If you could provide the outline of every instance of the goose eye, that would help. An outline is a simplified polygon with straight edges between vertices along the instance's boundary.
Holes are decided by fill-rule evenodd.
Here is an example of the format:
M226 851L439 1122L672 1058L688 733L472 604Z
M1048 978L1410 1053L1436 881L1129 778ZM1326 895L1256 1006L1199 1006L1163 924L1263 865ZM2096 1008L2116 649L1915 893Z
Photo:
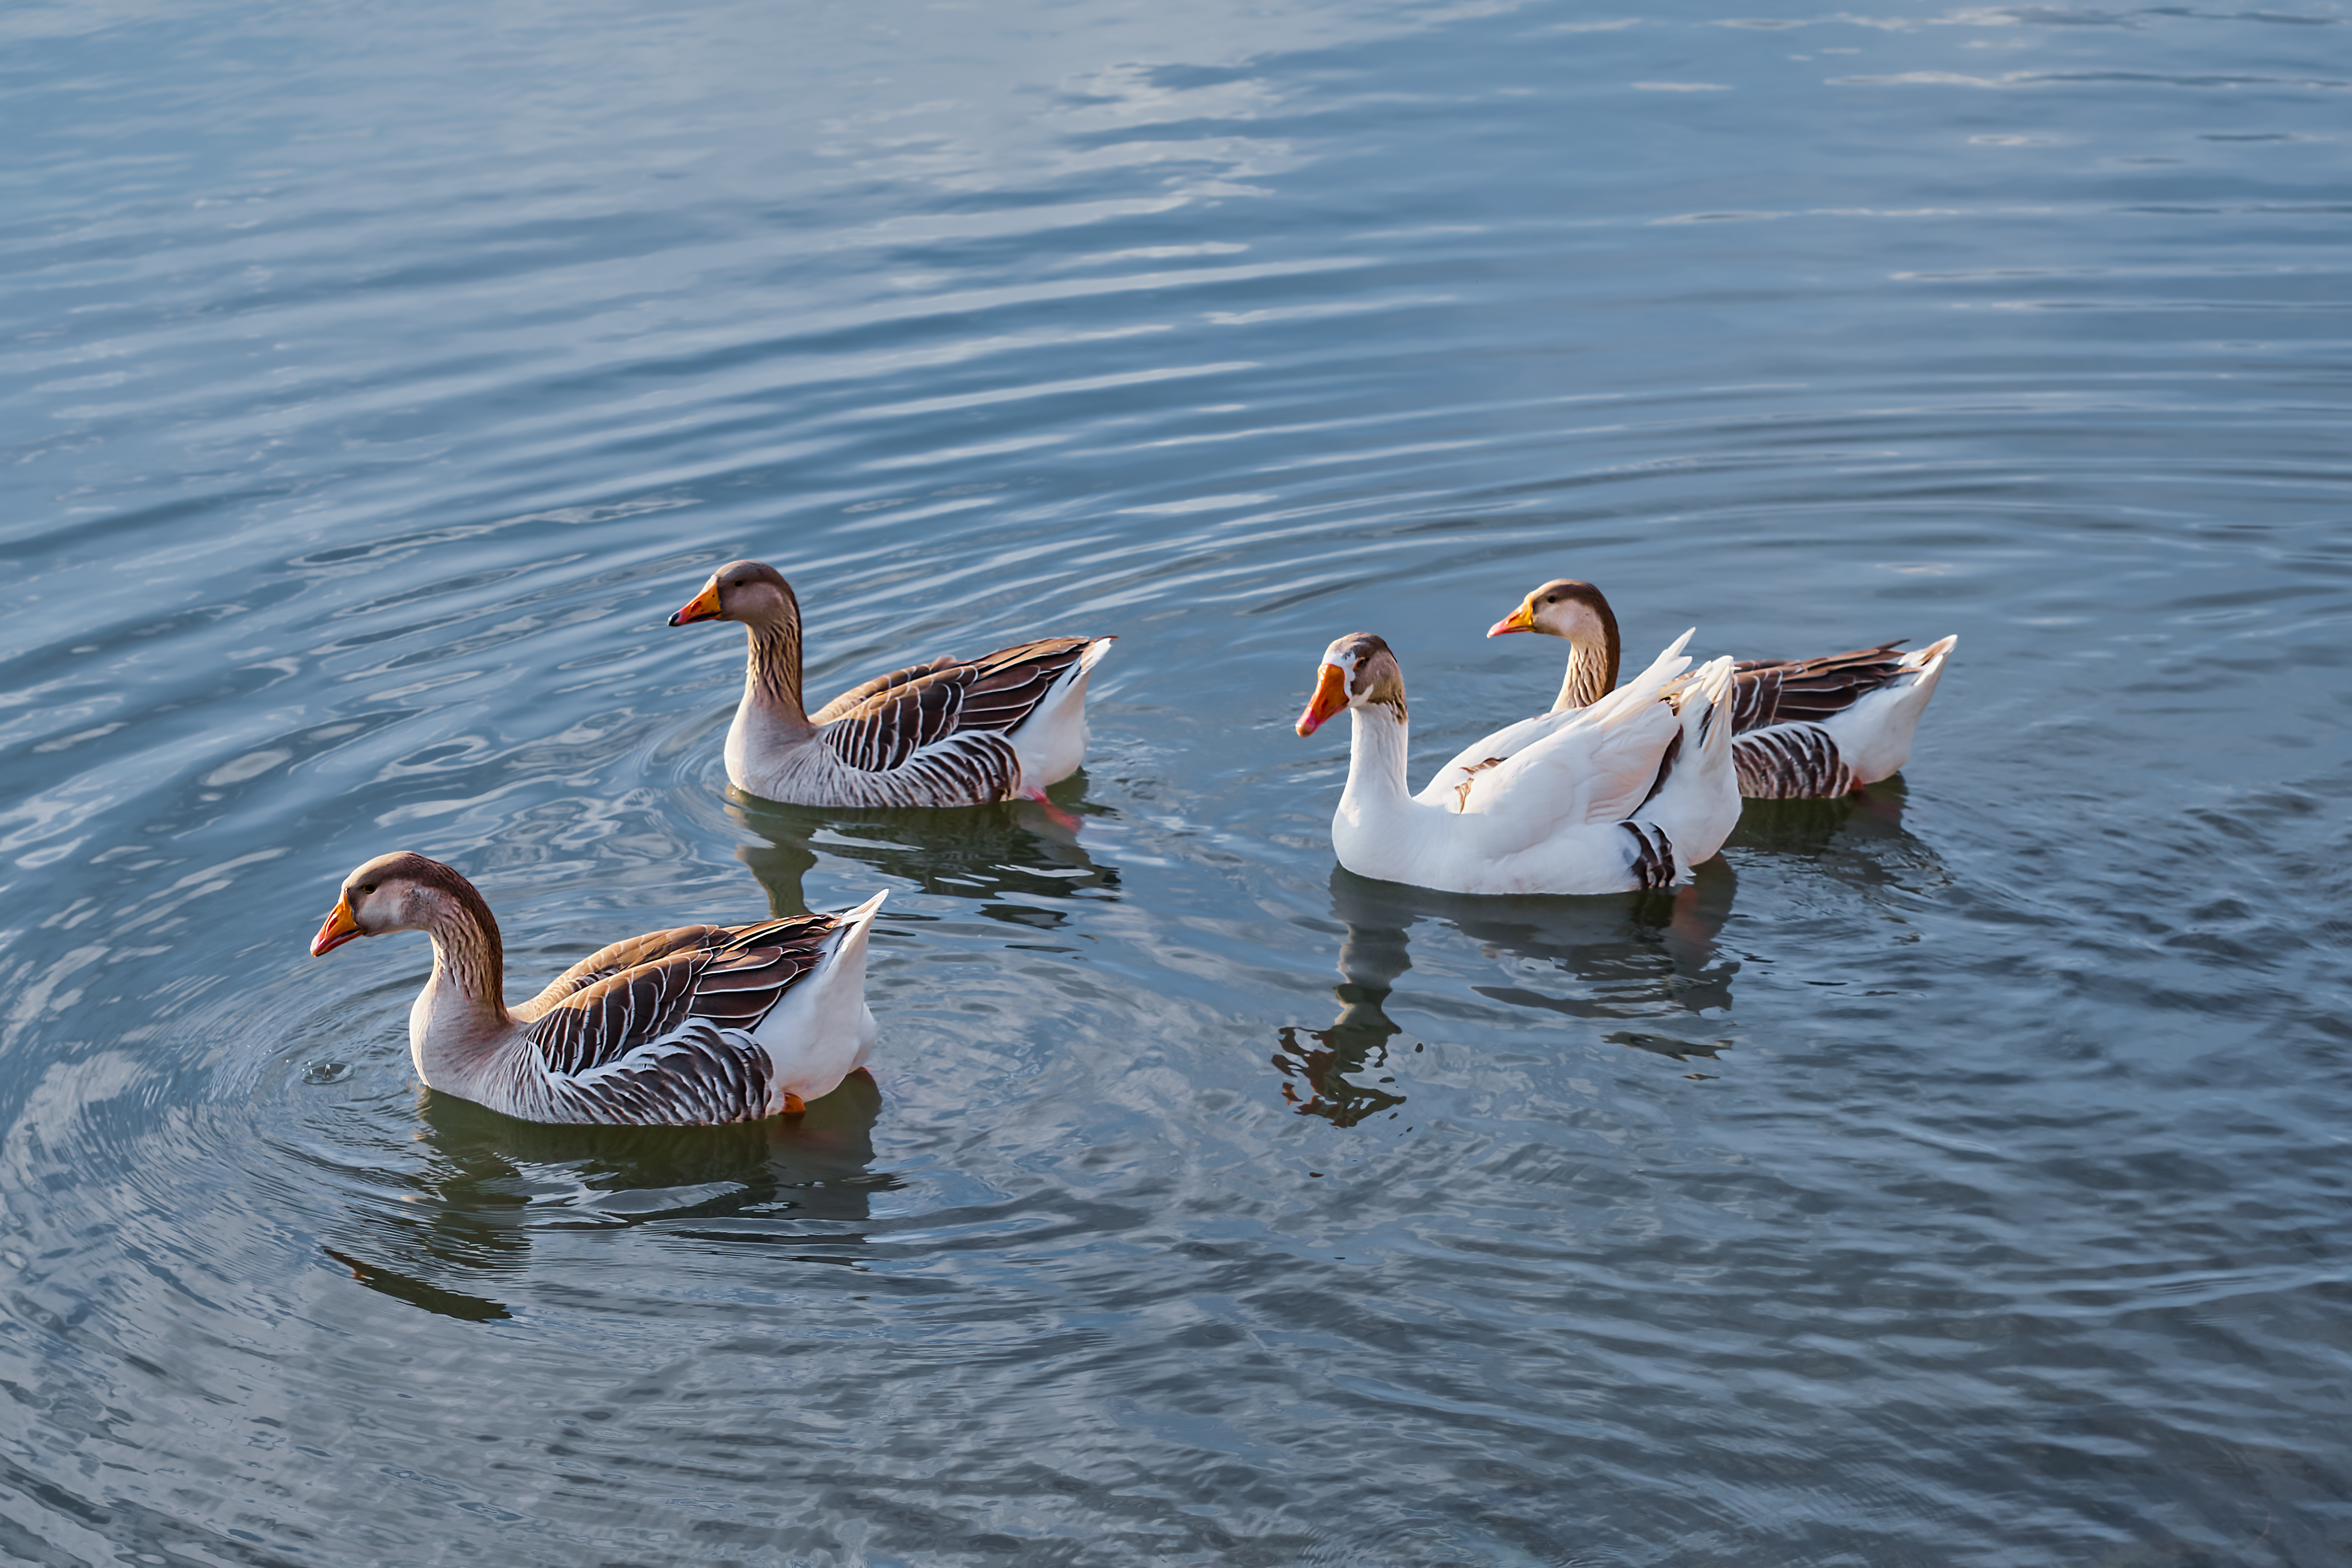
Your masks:
M363 895L371 894L376 890L377 884L373 883L362 884L361 891Z

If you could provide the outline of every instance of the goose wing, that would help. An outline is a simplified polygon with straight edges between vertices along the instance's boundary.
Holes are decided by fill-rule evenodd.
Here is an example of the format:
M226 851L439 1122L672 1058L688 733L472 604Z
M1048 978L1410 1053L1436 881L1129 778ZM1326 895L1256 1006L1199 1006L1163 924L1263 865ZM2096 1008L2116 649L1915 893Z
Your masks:
M844 694L820 711L822 739L844 764L867 772L885 772L902 767L920 751L966 734L1000 734L1016 727L1031 715L1059 679L1079 662L1093 638L1050 638L1002 649L969 661L944 659L883 676Z
M1620 821L1635 810L1657 783L1667 754L1680 735L1680 721L1666 698L1690 661L1682 652L1692 633L1686 632L1635 679L1585 708L1543 717L1566 718L1496 766L1475 772L1462 789L1460 811L1482 814L1532 843L1564 826Z
M1906 662L1899 642L1866 649L1805 659L1742 661L1734 666L1734 732L1741 734L1776 725L1800 721L1820 722L1849 709L1863 697L1916 671Z
M586 959L517 1014L527 1021L526 1033L552 1074L572 1076L619 1061L637 1049L689 1029L698 1020L720 1029L754 1029L793 985L813 971L823 957L823 943L841 923L837 916L819 915L732 927L699 926L652 934L614 945ZM557 990L584 973L591 976L559 996Z
M1465 810L1473 780L1573 722L1580 710L1555 710L1517 722L1470 744L1442 767L1419 793L1417 799L1454 811Z
M910 685L925 676L954 668L961 663L951 655L943 655L929 663L913 665L879 675L839 694L810 716L812 723L820 726L828 724L855 709L870 698L900 686Z
M608 945L567 968L537 997L516 1009L517 1016L532 1019L583 989L627 970L654 964L674 955L700 950L713 939L725 936L728 928L698 925L645 934Z

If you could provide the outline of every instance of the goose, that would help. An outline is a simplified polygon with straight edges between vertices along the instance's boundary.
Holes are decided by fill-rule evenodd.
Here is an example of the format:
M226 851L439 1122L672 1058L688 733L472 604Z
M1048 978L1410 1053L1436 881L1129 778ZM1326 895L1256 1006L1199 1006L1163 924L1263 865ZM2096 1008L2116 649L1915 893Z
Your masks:
M1315 690L1296 727L1305 737L1344 707L1352 715L1349 773L1331 826L1339 863L1359 875L1450 892L1475 894L1595 894L1663 887L1687 880L1694 866L1715 854L1738 819L1740 804L1730 759L1731 661L1718 658L1685 681L1686 632L1629 685L1572 715L1527 721L1490 737L1496 755L1472 747L1417 795L1407 793L1408 721L1402 667L1382 638L1364 632L1336 639L1324 653Z
M1836 797L1893 775L1906 763L1918 719L1931 697L1958 635L1948 635L1919 650L1905 652L1899 643L1807 659L1744 661L1734 665L1734 762L1742 796L1758 800ZM1560 578L1532 591L1514 612L1489 629L1488 637L1528 631L1560 637L1570 644L1566 671L1552 713L1573 712L1598 700L1616 685L1620 650L1618 623L1602 592L1590 582Z
M868 934L887 890L845 914L807 915L737 926L694 925L641 935L606 946L570 967L534 998L510 1009L504 1001L502 945L497 922L478 890L452 866L404 851L371 859L349 874L310 949L316 957L361 936L421 929L431 938L435 966L410 1014L411 1056L426 1085L528 1122L650 1125L719 1124L798 1112L863 1065L877 1032L863 995Z
M803 706L800 610L791 586L772 566L740 559L718 570L694 599L669 618L672 627L717 619L742 622L750 634L745 688L725 745L729 779L746 793L786 804L833 807L958 807L1024 797L1044 800L1046 787L1069 776L1083 763L1087 741L1085 700L1088 675L1115 638L1059 637L1016 644L969 660L945 656L875 677L836 696L812 716Z

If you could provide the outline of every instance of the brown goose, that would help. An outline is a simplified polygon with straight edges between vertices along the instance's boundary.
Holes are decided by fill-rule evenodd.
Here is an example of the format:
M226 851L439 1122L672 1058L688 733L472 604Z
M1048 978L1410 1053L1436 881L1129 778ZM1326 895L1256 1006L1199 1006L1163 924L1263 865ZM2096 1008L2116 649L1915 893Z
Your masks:
M639 936L604 947L565 971L537 997L510 1009L503 999L503 947L496 921L478 891L453 867L405 851L375 858L352 873L310 947L317 956L360 936L421 929L432 939L435 967L409 1017L412 1061L426 1085L530 1122L657 1125L725 1124L798 1111L862 1065L877 1034L863 996L867 934L886 892L842 915L810 915L732 927L696 925Z
M717 619L742 622L750 634L745 689L728 737L725 756L730 780L749 793L789 804L862 807L953 807L1025 797L1035 798L1083 764L1087 737L1084 702L1087 677L1114 638L1064 637L1017 644L968 661L948 656L876 677L838 695L812 716L803 707L800 607L789 584L771 565L743 559L719 569L696 598L670 617L671 626Z
M1894 774L1906 761L1916 726L1937 683L1946 657L1958 643L1956 634L1910 653L1893 643L1853 652L1799 660L1750 660L1734 666L1735 765L1742 796L1757 800L1837 796ZM1615 688L1621 648L1616 620L1601 591L1589 582L1564 579L1549 582L1528 593L1517 610L1489 629L1488 637L1529 631L1560 637L1570 644L1567 668L1553 713L1580 710Z

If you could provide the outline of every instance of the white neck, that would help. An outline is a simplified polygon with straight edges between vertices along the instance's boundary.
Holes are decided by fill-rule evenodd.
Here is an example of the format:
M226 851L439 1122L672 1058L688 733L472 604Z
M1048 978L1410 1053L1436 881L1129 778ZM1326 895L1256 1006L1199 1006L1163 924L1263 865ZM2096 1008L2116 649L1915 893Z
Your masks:
M1350 707L1352 728L1349 769L1339 810L1360 815L1364 810L1408 801L1407 775L1409 725L1386 703Z

